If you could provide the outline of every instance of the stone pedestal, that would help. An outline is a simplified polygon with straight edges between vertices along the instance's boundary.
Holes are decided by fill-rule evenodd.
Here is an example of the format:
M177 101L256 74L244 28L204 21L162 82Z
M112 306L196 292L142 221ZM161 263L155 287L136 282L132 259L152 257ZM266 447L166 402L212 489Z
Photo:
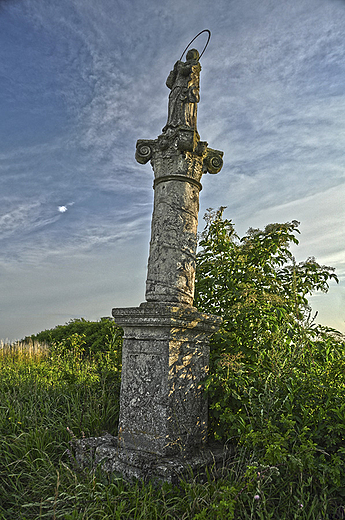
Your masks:
M219 328L221 318L200 313L193 307L176 307L162 304L146 303L137 308L113 309L113 315L117 324L123 327L124 333L120 402L119 432L118 436L119 448L134 450L154 454L160 457L189 454L204 446L207 439L207 403L201 383L207 375L209 358L209 336Z
M195 473L204 472L205 468L222 466L228 453L221 448L210 448L207 444L207 425L208 407L202 383L208 373L209 351L209 337L220 327L221 318L200 313L195 308L153 303L144 303L138 308L113 308L113 315L117 324L124 328L120 401L120 412L118 436L107 435L101 438L80 440L77 449L77 460L82 466L100 464L105 471L118 473L128 479L134 478L175 483L191 470Z
M143 480L163 481L175 483L191 470L198 473L208 467L222 465L226 453L222 448L211 449L207 444L207 427L208 411L207 400L201 384L208 372L209 352L209 338L219 327L222 318L201 313L191 306L176 306L159 303L143 303L139 308L115 308L112 313L116 323L124 329L122 356L119 429L117 438L107 433L104 437L79 440L76 447L77 462L81 467L100 465L105 471L118 473L127 479L137 478Z
M100 465L105 472L118 474L129 481L135 478L145 482L149 481L158 484L165 482L173 484L178 484L181 478L188 478L192 475L200 479L207 478L207 472L216 477L227 473L227 466L233 455L232 446L226 446L216 443L212 443L196 453L181 455L176 455L172 457L161 457L151 453L128 449L119 448L118 437L107 434L101 437L82 439L74 442L76 455L76 462L79 468L94 468Z

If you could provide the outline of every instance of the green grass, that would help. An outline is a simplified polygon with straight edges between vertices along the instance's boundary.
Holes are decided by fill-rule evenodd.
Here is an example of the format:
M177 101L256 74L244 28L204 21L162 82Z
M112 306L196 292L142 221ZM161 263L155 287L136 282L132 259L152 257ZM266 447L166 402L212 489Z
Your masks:
M130 484L115 475L106 475L100 471L80 470L74 462L71 431L76 437L100 435L106 431L115 434L117 430L120 375L117 353L113 348L93 358L83 356L82 338L76 335L50 349L46 347L26 349L24 345L1 349L0 361L0 520L62 519L66 520L155 519L203 520L216 519L306 519L319 520L333 518L343 518L336 490L330 490L326 480L316 493L312 475L302 467L290 475L287 465L282 464L262 466L246 446L239 446L224 475L216 479L211 470L206 481L201 483L192 475L175 487L166 484L158 488L138 482ZM338 517L333 515L338 508Z

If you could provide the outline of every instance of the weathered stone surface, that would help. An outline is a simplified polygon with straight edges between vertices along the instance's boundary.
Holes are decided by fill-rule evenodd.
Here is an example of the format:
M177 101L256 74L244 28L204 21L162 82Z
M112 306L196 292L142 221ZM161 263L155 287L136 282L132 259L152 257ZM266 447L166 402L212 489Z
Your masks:
M201 383L205 378L208 370L209 352L209 337L219 326L222 319L197 312L193 307L183 308L164 305L147 303L138 308L113 309L113 313L116 323L122 326L125 330L123 347L121 392L120 397L119 446L163 456L179 454L192 451L203 446L207 439L207 402L203 393Z
M146 287L146 301L192 305L194 296L195 270L199 200L199 187L194 184L171 179L156 185L155 190L154 209L151 227L151 238Z

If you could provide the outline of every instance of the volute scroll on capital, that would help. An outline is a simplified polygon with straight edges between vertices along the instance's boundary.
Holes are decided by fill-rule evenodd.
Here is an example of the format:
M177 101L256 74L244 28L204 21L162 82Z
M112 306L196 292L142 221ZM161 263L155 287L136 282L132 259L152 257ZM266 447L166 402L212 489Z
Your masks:
M218 150L210 149L212 148L207 148L207 154L204 160L203 167L203 173L217 174L222 169L223 163L223 158L224 152Z
M146 164L152 157L155 140L147 140L141 139L137 141L136 146L136 150L135 157L137 161L141 164Z

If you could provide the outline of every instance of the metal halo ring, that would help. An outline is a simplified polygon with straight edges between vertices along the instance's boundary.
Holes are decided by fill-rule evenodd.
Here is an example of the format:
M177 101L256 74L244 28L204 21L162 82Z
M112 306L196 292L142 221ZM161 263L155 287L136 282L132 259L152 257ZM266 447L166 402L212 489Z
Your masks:
M211 31L207 29L200 31L193 39L192 39L183 52L181 56L180 61L181 61L183 56L190 46L202 33L207 32L208 34L208 38L203 50L199 56L199 60L204 53L207 47L210 40L211 35Z

